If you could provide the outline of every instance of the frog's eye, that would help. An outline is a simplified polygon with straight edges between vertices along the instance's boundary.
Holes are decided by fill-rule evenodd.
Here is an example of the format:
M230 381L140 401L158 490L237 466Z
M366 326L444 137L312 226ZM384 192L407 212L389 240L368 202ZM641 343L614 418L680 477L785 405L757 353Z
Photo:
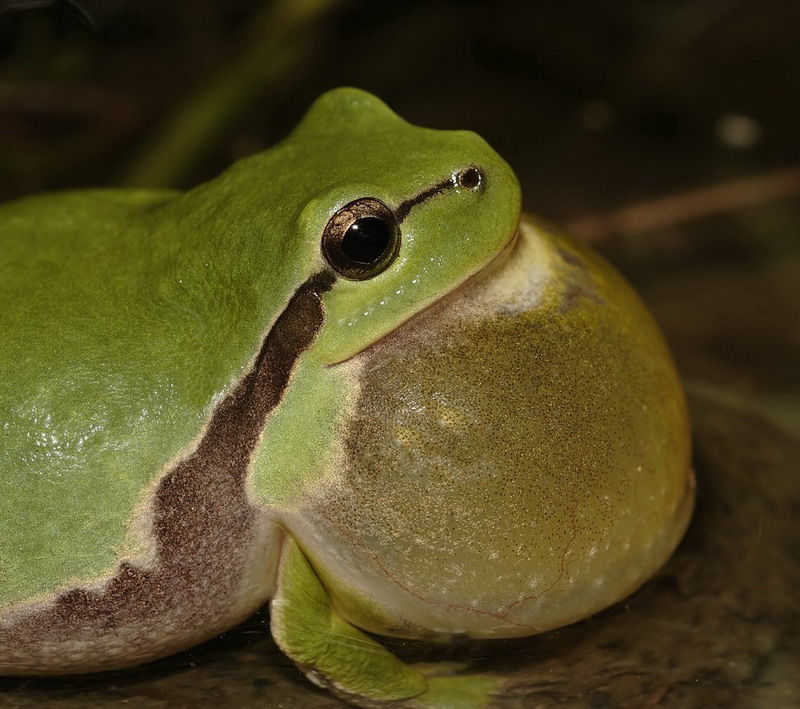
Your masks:
M396 257L399 250L401 237L396 218L390 209L381 201L373 198L361 198L346 205L336 212L329 220L323 233L321 246L324 256L333 269L346 278L357 280L365 280L373 277L386 269Z

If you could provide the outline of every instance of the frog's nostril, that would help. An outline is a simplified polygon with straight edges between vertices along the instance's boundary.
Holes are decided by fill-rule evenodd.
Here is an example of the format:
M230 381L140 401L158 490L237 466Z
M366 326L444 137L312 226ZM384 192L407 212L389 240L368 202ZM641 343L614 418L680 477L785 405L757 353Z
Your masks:
M483 184L485 179L483 173L478 167L471 166L456 174L456 180L457 184L462 187L471 190L478 190Z

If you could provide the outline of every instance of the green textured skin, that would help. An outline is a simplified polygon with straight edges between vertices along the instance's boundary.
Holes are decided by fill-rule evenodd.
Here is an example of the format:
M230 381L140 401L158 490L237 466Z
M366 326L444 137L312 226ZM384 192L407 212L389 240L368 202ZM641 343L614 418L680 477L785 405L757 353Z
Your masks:
M214 405L250 366L265 334L296 288L312 274L326 268L318 243L327 220L339 207L362 196L375 197L394 207L472 163L482 166L488 186L476 193L455 188L414 208L404 222L402 253L389 270L361 284L341 279L325 297L326 322L308 357L312 370L353 355L480 269L512 235L519 211L519 189L513 173L483 140L471 133L434 131L410 126L368 93L345 88L322 96L290 137L275 148L237 163L219 178L188 192L90 191L33 197L0 207L0 329L0 609L107 577L122 559L147 560L153 549L145 513L153 488L169 463L196 442ZM330 429L298 413L294 433L324 444ZM260 467L255 487L267 501L276 470ZM282 494L291 495L293 482L283 479Z

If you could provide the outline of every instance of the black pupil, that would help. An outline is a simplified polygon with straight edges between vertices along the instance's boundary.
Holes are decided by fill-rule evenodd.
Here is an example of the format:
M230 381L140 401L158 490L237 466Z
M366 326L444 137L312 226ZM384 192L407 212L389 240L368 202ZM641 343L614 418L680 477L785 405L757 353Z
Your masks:
M383 255L390 243L392 235L390 226L382 219L375 217L363 217L358 219L349 226L344 235L341 242L341 250L349 258L360 263L370 264L376 261Z

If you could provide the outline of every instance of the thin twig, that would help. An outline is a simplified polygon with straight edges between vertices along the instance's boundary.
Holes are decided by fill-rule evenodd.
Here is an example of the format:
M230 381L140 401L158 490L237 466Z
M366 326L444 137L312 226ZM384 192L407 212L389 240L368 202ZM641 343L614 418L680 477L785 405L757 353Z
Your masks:
M71 85L63 87L44 83L0 81L0 114L13 113L20 113L47 116L68 116L127 115L136 110L136 105L128 94L105 87L98 87L86 85Z
M642 232L744 208L756 206L791 195L800 194L800 168L791 168L735 180L667 197L639 203L609 212L577 218L567 224L567 228L577 237L586 242L600 242L615 236Z

